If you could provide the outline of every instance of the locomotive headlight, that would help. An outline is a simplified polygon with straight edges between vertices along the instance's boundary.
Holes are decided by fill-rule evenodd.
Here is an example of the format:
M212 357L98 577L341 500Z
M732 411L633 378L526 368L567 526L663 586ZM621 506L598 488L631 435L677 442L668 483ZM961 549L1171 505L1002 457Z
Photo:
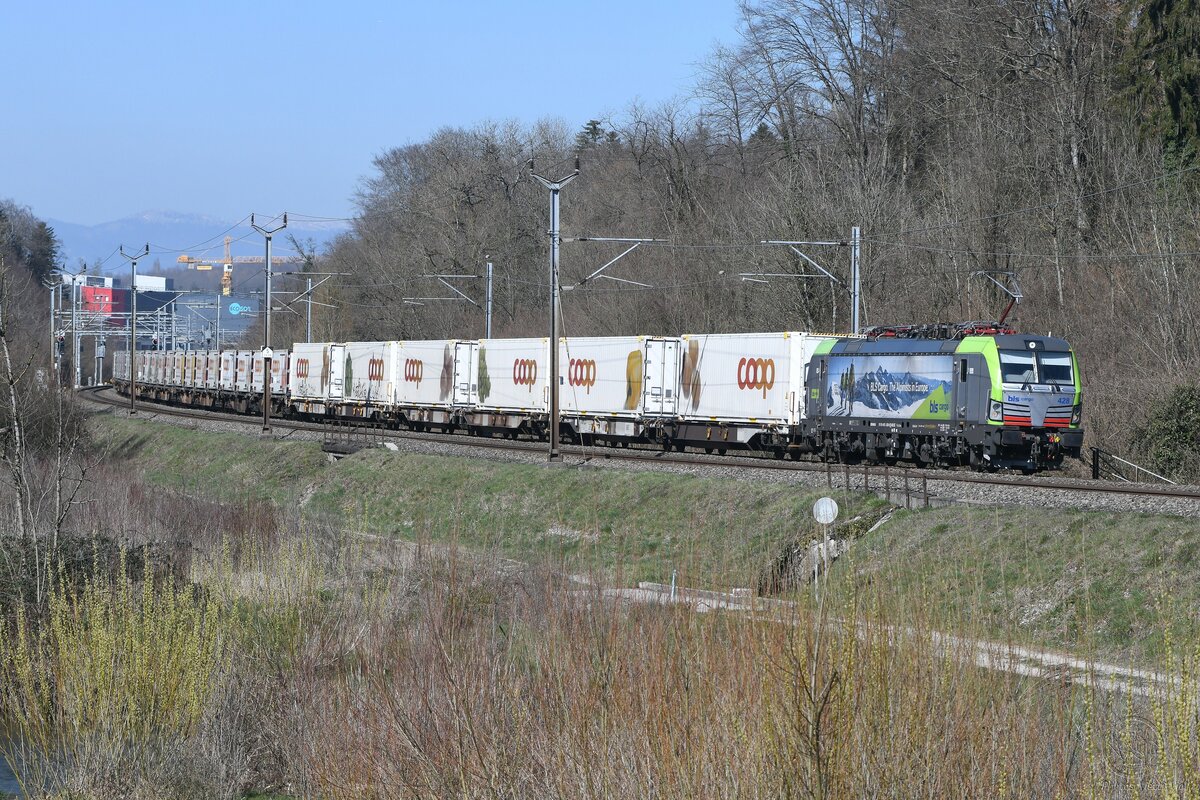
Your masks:
M1071 418L1071 425L1077 426L1081 423L1082 411L1082 404L1078 404L1073 407L1073 412Z
M992 401L990 405L990 409L989 416L991 420L1003 420L1003 403L999 401Z

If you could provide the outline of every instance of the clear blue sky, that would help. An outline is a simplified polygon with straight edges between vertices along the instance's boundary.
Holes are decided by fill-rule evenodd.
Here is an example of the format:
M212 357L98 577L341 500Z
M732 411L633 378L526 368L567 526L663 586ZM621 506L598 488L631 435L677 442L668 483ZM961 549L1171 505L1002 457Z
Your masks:
M603 114L618 114L634 99L652 105L690 93L698 65L718 42L735 41L737 0L609 0L605 2L205 2L12 2L5 3L0 62L6 80L0 122L0 195L31 207L40 216L93 225L148 209L168 209L237 219L251 211L350 216L357 180L370 171L371 157L391 147L421 141L441 126L466 126L486 120L560 118L573 128Z

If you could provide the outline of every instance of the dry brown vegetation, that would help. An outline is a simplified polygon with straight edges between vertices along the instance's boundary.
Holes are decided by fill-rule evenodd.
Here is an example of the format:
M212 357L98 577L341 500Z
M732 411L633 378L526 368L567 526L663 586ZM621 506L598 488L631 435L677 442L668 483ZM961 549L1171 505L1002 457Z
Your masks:
M103 477L122 491L78 544L91 558L62 563L45 608L32 603L8 614L0 649L0 708L30 793L67 797L235 797L252 788L305 797L912 797L1186 797L1200 778L1196 707L1198 654L1170 648L1160 668L1181 675L1179 685L1149 699L979 669L962 653L936 647L925 633L935 630L971 631L970 608L953 618L896 602L881 588L862 585L828 608L804 595L788 614L694 613L684 608L628 604L546 568L426 542L412 545L298 524L257 503L224 509L202 500L151 491L114 474ZM896 625L914 627L916 634L896 640Z

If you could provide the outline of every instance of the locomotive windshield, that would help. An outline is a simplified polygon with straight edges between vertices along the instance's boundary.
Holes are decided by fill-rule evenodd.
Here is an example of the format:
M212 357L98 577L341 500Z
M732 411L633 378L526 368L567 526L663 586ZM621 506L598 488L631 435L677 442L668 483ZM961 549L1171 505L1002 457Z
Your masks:
M1063 385L1069 385L1074 383L1072 360L1069 353L1053 353L1040 351L1000 350L999 354L1003 383Z

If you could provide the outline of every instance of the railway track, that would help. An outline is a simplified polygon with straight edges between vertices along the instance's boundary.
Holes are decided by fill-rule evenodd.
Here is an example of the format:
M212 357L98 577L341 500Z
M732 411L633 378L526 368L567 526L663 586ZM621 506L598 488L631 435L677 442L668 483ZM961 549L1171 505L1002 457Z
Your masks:
M583 446L566 444L560 448L564 456L578 460L573 463L612 462L734 472L802 476L805 484L905 498L907 504L951 503L1041 505L1050 495L1060 495L1049 507L1168 513L1181 516L1200 516L1200 487L1120 483L1053 476L1017 476L942 470L779 460L766 455L743 454L720 456L672 452L646 447ZM327 437L340 431L372 442L403 441L446 445L540 456L546 448L542 442L387 429L369 425L343 426L272 418L271 427L294 431L305 431ZM139 400L140 413L219 422L254 427L258 420L237 414L166 405ZM110 387L93 387L81 391L91 401L115 408L128 407L128 400ZM1088 502L1087 498L1126 499L1128 503ZM996 492L1025 495L1029 498L995 496ZM1063 495L1078 498L1079 502L1064 501ZM974 500L970 494L984 495Z

